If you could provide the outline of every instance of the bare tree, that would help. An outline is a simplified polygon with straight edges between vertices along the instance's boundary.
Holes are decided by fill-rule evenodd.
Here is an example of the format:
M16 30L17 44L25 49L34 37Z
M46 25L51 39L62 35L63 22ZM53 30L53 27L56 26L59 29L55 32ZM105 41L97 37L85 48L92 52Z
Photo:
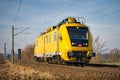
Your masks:
M109 55L109 59L113 62L118 62L120 59L120 50L117 48L113 48L115 49L110 50Z
M107 41L102 41L100 37L101 36L97 36L94 41L93 43L94 51L96 54L100 54L106 51L107 51L106 45Z
M106 41L102 41L100 36L97 36L94 41L93 44L93 49L96 54L96 58L95 56L94 61L96 63L100 63L102 59L102 53L106 51L107 51L106 44L107 42Z
M27 45L22 51L22 59L33 59L33 54L34 56L33 52L34 54L34 49L32 43L31 45Z

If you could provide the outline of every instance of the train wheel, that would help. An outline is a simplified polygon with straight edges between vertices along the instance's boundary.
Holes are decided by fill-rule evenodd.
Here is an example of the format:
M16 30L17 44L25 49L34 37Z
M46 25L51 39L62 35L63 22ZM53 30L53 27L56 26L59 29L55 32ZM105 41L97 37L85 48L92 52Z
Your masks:
M38 63L39 62L42 62L42 59L41 58L37 58Z
M35 55L34 60L37 61L37 57Z
M56 64L61 64L62 62L61 58L58 54L56 57L55 55L52 59L52 62Z
M50 65L52 62L52 58L48 58L47 61Z
M80 66L83 67L84 67L84 63L80 63Z
M67 66L71 65L70 64L69 62L65 61L64 60L64 64Z

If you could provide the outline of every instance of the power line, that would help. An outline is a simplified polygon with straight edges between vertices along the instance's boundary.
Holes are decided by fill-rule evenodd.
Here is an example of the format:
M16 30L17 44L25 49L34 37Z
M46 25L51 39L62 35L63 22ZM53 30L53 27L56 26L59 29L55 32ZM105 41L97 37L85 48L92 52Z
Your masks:
M110 7L114 8L112 7L117 5L115 4L119 4L118 0L117 2L113 2L115 3L111 2L113 3L108 5L107 3L107 6L102 8L98 10L99 9L97 9L93 11L99 10L93 14L98 14L104 11L107 11L105 10L112 8ZM90 14L86 15L86 16L90 16L88 15ZM91 12L86 12L89 13ZM102 4L102 3L101 2L101 4Z
M75 2L76 4L78 0L73 1L72 3L62 10L57 14L53 17L56 17L69 8L71 8L74 4L75 6Z
M13 35L15 36L27 30L28 29L30 28L28 26L27 28Z
M19 6L16 14L15 18L13 22L13 26L14 25L17 19L21 6L22 2L22 0L20 0Z
M98 16L92 19L88 19L87 21L95 20L100 18L105 17L109 15L110 15L120 12L120 10L117 10L103 15Z
M71 6L75 5L75 2L76 4L78 0L73 1L70 5L69 5L61 10L55 15L50 19L42 24L41 26L42 26L49 22L53 19L57 17L67 9L73 7Z
M103 8L99 10L100 12L108 9L114 6L116 5L114 4L118 4L120 3L116 2L114 3L113 3L109 5L108 6Z

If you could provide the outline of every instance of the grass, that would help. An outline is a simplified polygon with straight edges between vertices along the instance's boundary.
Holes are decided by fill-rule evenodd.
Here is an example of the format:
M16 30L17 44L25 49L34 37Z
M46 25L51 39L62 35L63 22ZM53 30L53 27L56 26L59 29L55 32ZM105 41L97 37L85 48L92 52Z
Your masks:
M104 63L107 64L112 65L116 65L120 66L120 62L115 62L113 63Z
M82 68L80 67L68 66L60 65L62 66L54 65L50 65L42 63L39 64L33 63L34 64L30 63L25 63L21 65L14 64L14 65L7 61L5 64L0 64L0 80L120 80L120 74L119 69L107 68L101 68L97 67L99 68L87 67ZM111 72L116 73L116 75L108 74L108 71L110 74ZM93 70L98 70L94 72L90 72ZM97 72L97 71L101 71L102 72ZM107 73L104 73L105 70Z
M14 65L9 62L5 62L7 63L1 65L0 63L0 80L56 80L56 77L51 74L48 72L42 72L36 71L33 69L29 67L25 67L18 65Z

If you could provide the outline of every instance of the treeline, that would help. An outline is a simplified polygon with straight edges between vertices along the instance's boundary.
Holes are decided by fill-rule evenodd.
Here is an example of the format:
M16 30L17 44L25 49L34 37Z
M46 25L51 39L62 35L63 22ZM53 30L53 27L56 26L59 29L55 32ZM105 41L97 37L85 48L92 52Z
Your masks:
M105 54L100 53L96 53L96 57L92 58L90 62L93 63L120 63L120 50L117 48L115 48L111 50L110 49L109 53L103 53Z
M4 62L4 58L3 53L0 52L0 64Z
M103 41L100 36L97 36L94 41L93 46L94 52L96 53L96 57L92 58L90 62L95 63L118 63L120 66L120 50L117 48L115 48L111 49L107 54L106 51L108 51L107 46L106 48L107 44L107 41Z
M24 60L22 61L27 60L33 60L34 58L34 47L31 43L30 45L28 45L23 49L21 51L21 60ZM4 60L4 54L2 53L0 53L0 62L1 64ZM18 62L18 53L15 53L14 56L14 62ZM8 61L9 59L11 62L12 54L7 54L6 56Z
M23 49L21 51L21 60L20 58L21 62L27 62L25 61L29 62L34 60L34 47L31 43L30 45L28 45ZM18 62L19 58L18 59L19 56L17 52L14 56L15 56L14 59L15 62ZM11 56L12 56L12 55L11 54Z

